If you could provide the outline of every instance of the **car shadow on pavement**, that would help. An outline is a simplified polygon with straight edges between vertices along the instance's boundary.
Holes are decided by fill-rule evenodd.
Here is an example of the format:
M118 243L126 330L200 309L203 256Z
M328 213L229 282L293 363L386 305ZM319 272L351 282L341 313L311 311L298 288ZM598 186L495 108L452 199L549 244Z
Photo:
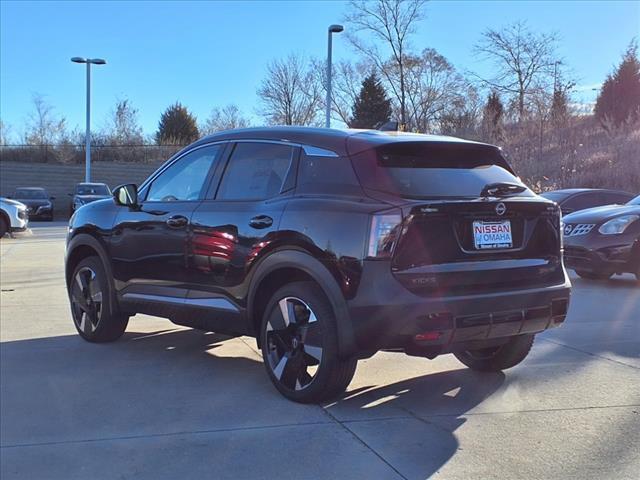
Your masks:
M501 388L506 379L502 372L492 373L480 373L464 368L418 376L387 385L367 386L347 391L344 397L325 407L333 417L340 418L345 426L379 454L394 464L403 465L402 473L409 478L428 478L435 473L455 455L459 448L455 431L466 422L465 414L472 410Z
M4 447L44 443L192 432L300 425L338 425L344 427L382 456L410 455L411 463L425 478L435 472L456 453L459 445L453 432L466 421L462 416L500 388L505 378L503 374L477 374L465 369L423 375L387 385L354 388L333 404L323 407L295 404L281 397L271 385L256 351L241 339L226 341L229 337L185 329L167 329L148 332L127 332L120 341L109 344L90 344L73 335L5 342L0 345L0 372L2 380L0 436ZM442 421L434 421L434 416L442 416Z

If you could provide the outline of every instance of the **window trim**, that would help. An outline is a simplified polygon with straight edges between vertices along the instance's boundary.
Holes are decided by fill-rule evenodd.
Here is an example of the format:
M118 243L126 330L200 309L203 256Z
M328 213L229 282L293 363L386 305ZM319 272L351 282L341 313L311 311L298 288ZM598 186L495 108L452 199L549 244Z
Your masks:
M284 194L294 191L297 183L297 173L300 154L300 149L304 146L292 142L284 141L253 139L239 139L230 142L223 161L224 165L215 183L205 197L203 201L227 202L231 203L254 202L267 202L275 200ZM241 199L225 199L219 198L220 188L234 152L237 145L243 143L256 143L282 145L292 148L292 153L290 162L284 177L280 191L274 196L267 198Z
M179 202L196 203L206 199L206 195L209 190L211 181L219 170L219 166L223 161L224 157L229 141L220 141L199 145L193 148L183 150L175 154L142 183L139 190L140 203L158 204L167 202L160 200L149 200L147 199L151 186L156 180L160 176L168 169L187 155L201 149L220 145L221 148L214 158L214 166L208 170L199 199L193 200L179 200Z

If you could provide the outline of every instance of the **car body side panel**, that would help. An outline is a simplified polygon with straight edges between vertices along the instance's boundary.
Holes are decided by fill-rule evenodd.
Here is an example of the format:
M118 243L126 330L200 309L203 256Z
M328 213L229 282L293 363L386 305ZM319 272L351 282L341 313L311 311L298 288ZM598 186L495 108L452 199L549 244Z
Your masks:
M299 243L293 243L309 251L330 269L339 285L345 298L352 298L355 294L359 284L367 237L371 219L370 213L388 208L388 205L363 197L316 195L304 195L291 200L288 205L280 225L280 232L290 232L289 238Z

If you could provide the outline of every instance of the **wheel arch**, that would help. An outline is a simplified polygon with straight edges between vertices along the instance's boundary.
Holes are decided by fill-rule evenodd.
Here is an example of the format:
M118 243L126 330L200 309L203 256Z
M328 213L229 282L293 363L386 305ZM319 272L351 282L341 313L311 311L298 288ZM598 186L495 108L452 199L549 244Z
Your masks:
M253 326L257 341L259 342L260 324L264 310L272 295L281 287L288 283L296 281L312 281L320 287L331 305L336 316L338 335L338 347L340 356L345 357L353 355L356 350L353 330L345 298L335 278L324 264L309 254L299 250L279 250L264 258L257 267L250 284L247 300L247 313L249 322Z
M100 259L107 277L110 287L110 298L109 305L110 313L115 314L117 311L117 302L115 296L115 291L111 266L106 249L98 239L88 233L79 233L70 240L67 246L65 261L65 279L68 290L71 281L71 277L78 263L85 258L92 256L96 256Z

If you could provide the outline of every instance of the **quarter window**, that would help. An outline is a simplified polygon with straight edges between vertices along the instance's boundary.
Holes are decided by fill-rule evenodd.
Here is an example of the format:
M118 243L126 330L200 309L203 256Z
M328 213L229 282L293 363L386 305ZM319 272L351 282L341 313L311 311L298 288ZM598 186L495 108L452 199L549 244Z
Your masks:
M146 201L194 201L202 198L205 182L219 152L221 145L214 145L197 149L183 156L164 171L152 182Z
M274 197L279 194L291 163L294 150L291 146L256 142L257 143L238 143L233 151L221 183L217 198L223 200L262 200Z

